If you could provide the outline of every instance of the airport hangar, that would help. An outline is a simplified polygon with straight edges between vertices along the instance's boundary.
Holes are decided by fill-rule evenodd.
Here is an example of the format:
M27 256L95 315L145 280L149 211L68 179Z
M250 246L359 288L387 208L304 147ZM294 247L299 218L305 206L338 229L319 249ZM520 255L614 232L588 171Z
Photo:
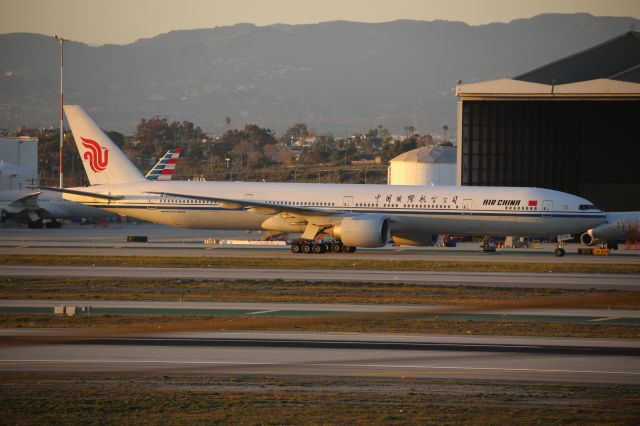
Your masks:
M606 211L623 211L640 210L640 74L640 31L630 31L609 41L543 66L513 78L458 85L455 93L459 98L457 106L458 174L456 181L458 185L511 186L530 186L548 188L583 196Z

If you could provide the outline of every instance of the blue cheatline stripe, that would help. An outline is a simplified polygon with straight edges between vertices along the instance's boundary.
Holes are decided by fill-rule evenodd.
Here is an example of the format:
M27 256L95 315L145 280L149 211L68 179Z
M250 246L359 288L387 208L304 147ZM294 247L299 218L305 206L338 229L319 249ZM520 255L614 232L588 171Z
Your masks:
M499 213L458 210L439 210L417 211L404 209L394 210L369 210L347 209L323 209L319 208L313 210L332 211L338 213L346 213L351 212L360 213L383 214L396 214L462 216L512 217L529 217L533 218L542 217L566 218L601 219L605 219L606 215L600 215L568 214L559 212L555 214L553 213ZM213 211L222 211L243 210L243 208L232 209L216 207L209 205L169 204L131 204L127 205L117 204L93 203L86 203L90 206L123 209L146 209L151 208L173 210L190 210ZM314 211L310 209L310 214Z

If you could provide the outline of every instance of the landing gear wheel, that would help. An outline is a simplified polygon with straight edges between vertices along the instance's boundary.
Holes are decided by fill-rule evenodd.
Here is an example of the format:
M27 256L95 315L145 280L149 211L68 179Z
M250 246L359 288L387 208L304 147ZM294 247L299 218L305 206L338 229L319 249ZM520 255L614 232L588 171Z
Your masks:
M351 247L346 245L343 245L342 248L342 252L345 253L350 253L351 251Z
M291 251L294 253L300 253L301 249L300 245L295 243L291 245Z
M563 257L565 254L565 249L561 248L556 248L554 252L554 255L557 257Z
M347 252L352 253L354 253L356 251L356 247L354 246L349 246L349 251Z
M27 225L29 229L40 229L44 227L44 222L43 224L42 220L40 220L33 222L29 222Z
M309 254L307 253L311 253L311 246L308 244L303 244L301 248L302 253Z
M342 251L342 245L339 243L333 243L331 246L331 252L336 253L338 253Z
M324 248L323 245L319 244L315 244L313 245L312 246L312 252L315 254L319 254L324 252Z

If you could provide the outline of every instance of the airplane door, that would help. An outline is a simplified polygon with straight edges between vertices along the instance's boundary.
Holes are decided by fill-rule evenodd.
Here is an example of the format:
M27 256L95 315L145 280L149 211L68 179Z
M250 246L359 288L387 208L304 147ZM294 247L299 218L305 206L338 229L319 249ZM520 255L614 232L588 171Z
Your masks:
M353 205L353 196L344 196L343 199L343 206L346 207L352 207Z
M150 209L156 209L157 207L156 202L159 201L155 198L157 198L157 196L150 194L147 199L147 208Z
M551 200L544 200L542 204L543 215L550 215L550 213L553 209L553 201Z
M462 214L471 214L472 206L472 199L463 199L462 208Z

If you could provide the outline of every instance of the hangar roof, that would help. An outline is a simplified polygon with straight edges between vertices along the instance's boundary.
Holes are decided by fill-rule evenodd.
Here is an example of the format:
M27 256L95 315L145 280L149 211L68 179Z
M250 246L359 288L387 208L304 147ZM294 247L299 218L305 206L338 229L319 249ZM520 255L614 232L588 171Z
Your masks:
M440 145L433 147L422 147L403 153L392 159L390 161L426 163L445 163L447 164L456 163L457 159L457 149L454 147Z
M533 83L510 79L501 79L491 81L459 85L456 90L456 95L466 98L491 98L495 97L506 98L527 98L531 97L542 98L574 98L595 97L640 98L640 83L625 82L609 79L600 79L557 85Z
M459 84L456 89L456 95L468 99L517 99L548 98L566 99L605 98L640 99L640 31L629 31L624 34L601 44L538 68L511 79L508 78L477 83Z
M596 79L608 78L616 80L640 83L640 73L638 69L640 62L640 31L629 31L628 32L603 43L540 67L515 77L516 80L547 84L563 84Z

